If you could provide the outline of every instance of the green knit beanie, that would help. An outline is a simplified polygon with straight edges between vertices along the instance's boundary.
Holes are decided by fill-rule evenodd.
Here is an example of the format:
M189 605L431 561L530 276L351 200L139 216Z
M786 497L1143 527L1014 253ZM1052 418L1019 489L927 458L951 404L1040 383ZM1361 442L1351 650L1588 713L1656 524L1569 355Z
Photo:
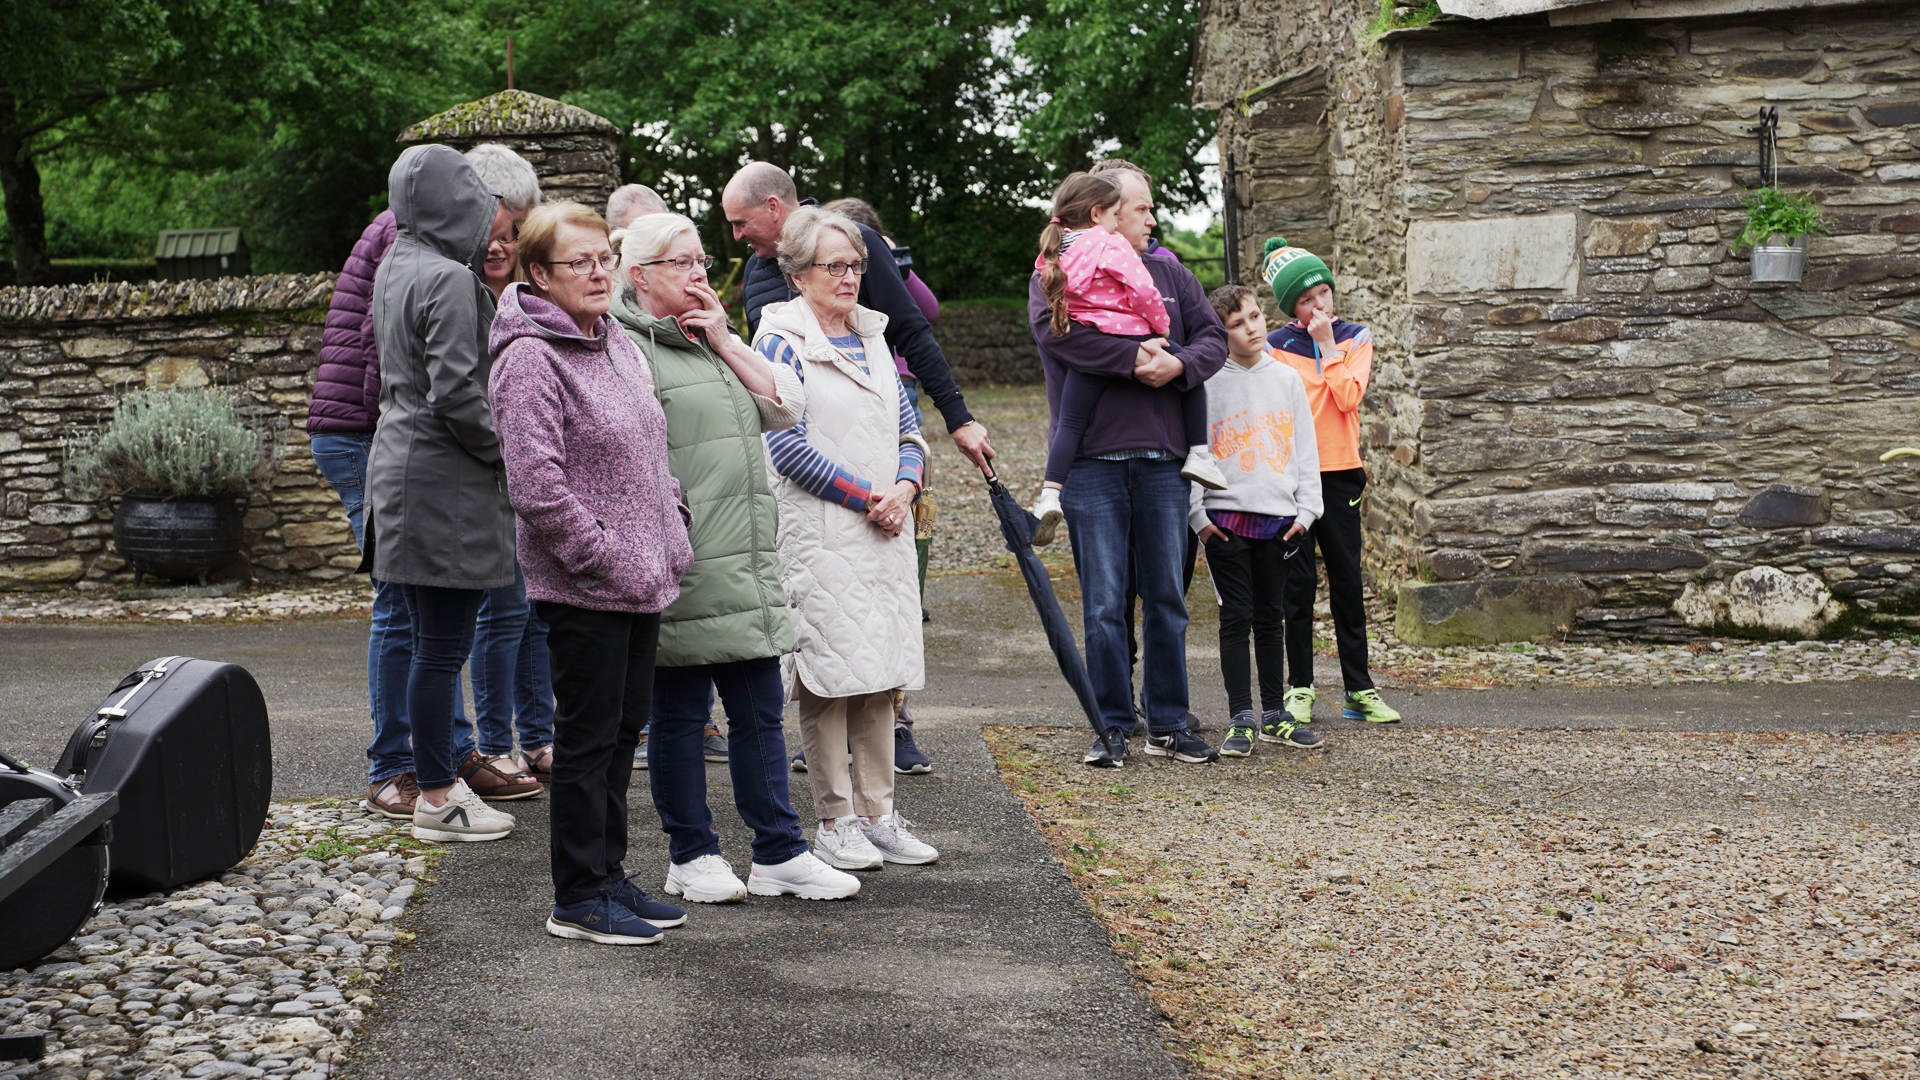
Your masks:
M1337 289L1330 268L1321 258L1303 249L1289 246L1285 238L1273 237L1265 242L1262 277L1270 286L1284 318L1292 318L1294 307L1300 295L1321 283Z

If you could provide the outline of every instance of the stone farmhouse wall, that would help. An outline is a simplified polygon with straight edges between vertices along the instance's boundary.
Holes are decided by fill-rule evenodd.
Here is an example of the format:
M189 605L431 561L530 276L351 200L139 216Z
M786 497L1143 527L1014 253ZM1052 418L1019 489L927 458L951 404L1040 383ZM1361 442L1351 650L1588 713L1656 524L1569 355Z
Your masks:
M1551 28L1544 19L1441 25L1367 45L1350 34L1289 28L1293 3L1217 3L1203 29L1199 98L1222 107L1222 138L1253 171L1241 192L1250 267L1263 235L1305 201L1328 222L1346 306L1375 327L1380 357L1368 403L1370 568L1389 578L1463 583L1439 589L1442 606L1524 587L1562 611L1572 635L1686 636L1715 616L1704 598L1749 567L1774 566L1841 603L1826 616L1905 627L1920 610L1920 471L1878 453L1920 440L1920 6L1897 4L1714 19ZM1814 238L1803 282L1756 285L1734 241L1745 222L1740 197L1760 182L1753 126L1761 106L1779 106L1780 186L1818 194L1833 234ZM1357 27L1371 5L1333 3L1331 23Z
M1015 304L992 302L965 302L943 305L939 319L934 325L935 336L961 387L1034 384L1044 381L1024 302Z
M334 274L0 290L0 589L74 585L84 589L131 582L132 574L112 548L112 504L83 498L65 488L61 478L63 440L108 416L119 394L131 389L215 384L233 388L271 434L275 461L270 475L252 490L245 520L245 553L256 576L270 580L296 576L329 581L349 574L361 558L337 497L317 476L303 428Z

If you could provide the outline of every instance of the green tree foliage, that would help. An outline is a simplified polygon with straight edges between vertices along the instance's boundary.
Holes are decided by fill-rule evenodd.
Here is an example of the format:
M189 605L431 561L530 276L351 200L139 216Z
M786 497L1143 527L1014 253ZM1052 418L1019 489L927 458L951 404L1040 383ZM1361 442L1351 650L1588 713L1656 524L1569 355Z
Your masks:
M515 38L517 86L599 112L622 126L626 178L652 185L702 224L710 251L743 255L718 213L719 190L741 162L760 157L791 169L805 195L867 198L943 297L1021 294L1052 183L1098 156L1123 155L1155 173L1162 203L1180 207L1202 197L1194 154L1211 135L1211 119L1187 106L1192 33L1199 0L254 0L20 0L14 0L0 26L0 101L38 102L12 120L0 112L0 155L9 135L57 184L43 184L56 254L135 255L159 228L241 223L261 270L334 268L385 197L384 180L405 124L505 85L505 37ZM61 53L44 64L14 67L16 53ZM15 189L5 191L16 249ZM22 40L63 43L60 49L22 47Z

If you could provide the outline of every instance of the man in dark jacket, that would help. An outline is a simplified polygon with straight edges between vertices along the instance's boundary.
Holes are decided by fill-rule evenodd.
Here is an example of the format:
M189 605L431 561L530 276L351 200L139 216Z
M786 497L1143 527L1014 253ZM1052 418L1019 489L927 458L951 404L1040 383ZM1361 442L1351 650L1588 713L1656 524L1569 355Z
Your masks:
M957 448L982 469L994 454L985 427L971 415L928 321L913 299L883 237L863 224L860 228L869 257L858 296L858 305L888 316L885 339L902 357L946 422ZM814 204L815 199L799 200L792 178L780 167L764 162L751 162L732 177L722 195L722 208L737 240L747 243L752 252L741 283L750 336L757 330L761 308L767 305L796 297L775 263L780 233L789 215L803 204Z
M1143 604L1143 700L1149 731L1146 753L1187 762L1210 762L1218 752L1187 729L1186 611L1181 577L1187 549L1189 484L1179 474L1186 451L1180 392L1207 381L1227 360L1227 335L1195 277L1168 254L1148 250L1153 225L1151 185L1144 171L1124 168L1119 232L1135 245L1166 306L1171 324L1167 336L1142 342L1073 324L1066 335L1053 335L1050 309L1036 273L1030 284L1030 319L1047 382L1050 412L1058 416L1062 380L1069 369L1112 377L1085 431L1061 497L1082 592L1088 668L1093 681L1102 731L1084 760L1091 766L1119 767L1134 725L1127 637L1128 585L1131 571Z

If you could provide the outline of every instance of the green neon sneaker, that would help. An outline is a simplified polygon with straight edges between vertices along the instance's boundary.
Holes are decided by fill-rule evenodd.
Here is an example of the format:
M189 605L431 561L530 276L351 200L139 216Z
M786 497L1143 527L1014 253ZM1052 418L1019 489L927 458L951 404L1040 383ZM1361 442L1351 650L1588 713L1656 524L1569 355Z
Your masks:
M1323 739L1306 726L1296 723L1286 711L1268 711L1263 714L1259 734L1260 741L1274 743L1296 749L1323 749Z
M1257 734L1254 715L1250 710L1234 714L1231 719L1226 736L1220 747L1220 755L1230 757L1247 757L1252 755Z
M1296 687L1288 691L1283 698L1284 709L1297 724L1309 724L1312 720L1312 708L1317 698L1316 688L1309 687Z
M1348 694L1341 716L1347 719L1379 724L1395 723L1401 721L1401 714L1388 706L1381 700L1377 690L1372 688Z

